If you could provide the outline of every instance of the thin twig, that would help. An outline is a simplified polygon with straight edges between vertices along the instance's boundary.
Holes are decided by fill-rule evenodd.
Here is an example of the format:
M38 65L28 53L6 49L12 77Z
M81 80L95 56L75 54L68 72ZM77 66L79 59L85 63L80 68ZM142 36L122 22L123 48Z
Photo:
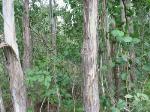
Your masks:
M44 103L46 99L46 97L45 97L40 108L40 112L42 112L42 108Z

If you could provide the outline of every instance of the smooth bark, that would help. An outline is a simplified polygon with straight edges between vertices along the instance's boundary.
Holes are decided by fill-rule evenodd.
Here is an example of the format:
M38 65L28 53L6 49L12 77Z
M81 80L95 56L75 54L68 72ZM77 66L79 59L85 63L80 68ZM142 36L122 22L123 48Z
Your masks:
M20 62L19 55L18 46L16 42L15 26L14 17L14 1L12 0L3 0L3 8L4 26L4 35L5 41L7 46L4 46L4 51L6 59L6 66L9 74L10 80L10 87L11 91L12 99L14 110L14 112L26 112L26 90L24 82L24 76L22 68Z

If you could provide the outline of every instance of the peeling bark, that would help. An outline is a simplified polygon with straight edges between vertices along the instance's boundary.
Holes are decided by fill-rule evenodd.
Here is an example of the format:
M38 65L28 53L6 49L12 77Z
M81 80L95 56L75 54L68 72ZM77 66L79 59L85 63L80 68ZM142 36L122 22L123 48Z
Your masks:
M98 0L84 0L84 36L83 49L82 53L83 53L82 57L83 65L83 71L84 83L83 92L84 106L85 112L99 112L100 107L99 100L99 95L98 82L97 65L97 29L98 11Z

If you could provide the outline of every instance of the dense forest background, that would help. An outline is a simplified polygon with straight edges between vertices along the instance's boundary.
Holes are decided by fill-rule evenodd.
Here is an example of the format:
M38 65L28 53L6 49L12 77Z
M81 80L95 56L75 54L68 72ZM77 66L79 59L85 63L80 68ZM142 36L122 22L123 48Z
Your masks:
M26 88L27 112L82 112L85 110L87 112L150 112L150 0L99 0L97 3L96 0L64 0L63 3L58 0L23 0L25 1L18 0L14 0L14 5L15 29L19 54L19 58L23 72L25 87ZM89 111L85 109L87 100L83 98L86 93L84 88L86 80L83 70L86 66L86 60L83 61L85 55L83 47L85 43L86 27L85 16L92 10L94 2L96 2L98 6L98 13L94 13L98 18L94 21L97 21L97 26L90 28L97 29L97 41L97 62L96 71L98 83L99 109L94 111L94 110ZM13 112L15 100L11 100L15 97L12 94L13 87L11 85L16 78L12 78L19 75L9 75L14 72L9 72L9 67L7 67L8 61L8 55L5 50L7 48L1 44L0 45L0 107L2 112ZM1 43L5 42L4 27L4 21L7 17L5 19L2 0L0 0L0 41ZM94 15L89 16L89 21L95 17ZM92 108L92 99L89 98L90 104ZM90 6L86 13L87 6ZM15 112L26 112L24 111L14 111ZM11 33L11 27L10 30L7 34ZM91 31L91 35L95 35Z

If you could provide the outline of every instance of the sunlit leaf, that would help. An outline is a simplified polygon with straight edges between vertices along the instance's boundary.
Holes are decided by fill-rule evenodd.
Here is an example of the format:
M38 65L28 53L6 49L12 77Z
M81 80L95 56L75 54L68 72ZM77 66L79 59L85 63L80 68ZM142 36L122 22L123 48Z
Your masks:
M129 94L128 94L124 97L129 99L132 98L133 98L133 96Z
M124 32L121 31L116 29L117 30L114 30L110 33L115 37L123 37L124 36Z
M123 80L127 80L127 73L122 73L121 76L122 81Z
M124 37L123 41L124 39L124 42L128 43L126 42L132 42L132 37L127 36L129 37Z
M132 40L134 44L136 44L140 42L140 39L136 38L133 38Z
M126 102L123 100L119 99L118 103L117 104L117 108L121 110L122 109L126 106Z
M120 110L118 108L112 107L112 112L120 112Z
M150 64L147 64L143 66L143 70L148 71L146 72L150 72Z

